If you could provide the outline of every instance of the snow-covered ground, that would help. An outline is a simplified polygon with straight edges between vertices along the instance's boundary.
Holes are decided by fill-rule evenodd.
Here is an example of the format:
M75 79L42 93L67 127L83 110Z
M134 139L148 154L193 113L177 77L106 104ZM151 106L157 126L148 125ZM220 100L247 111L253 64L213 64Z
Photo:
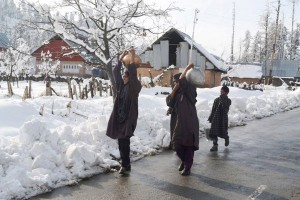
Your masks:
M24 89L28 84L24 81L19 83L19 87L13 85L14 96L7 97L6 82L0 82L0 199L27 198L31 196L46 192L58 187L76 182L82 178L87 177L110 170L119 165L119 154L116 140L112 140L106 136L106 127L113 105L112 96L97 96L84 100L71 100L70 98L53 96L49 97L42 96L45 86L43 82L32 82L33 99L22 100ZM170 92L171 88L156 87L152 88L142 88L139 99L139 115L137 128L135 132L135 136L131 138L131 155L133 161L148 155L156 154L169 145L169 127L170 117L166 115L167 107L165 103L166 96L161 92ZM229 115L229 126L243 125L249 120L266 117L276 113L289 110L300 106L300 91L277 90L253 91L230 87L229 96L232 100ZM207 120L214 99L219 96L220 87L209 89L197 89L198 95L196 104L201 130L209 126ZM67 96L67 84L52 82L52 87L60 94ZM208 151L200 146L199 151ZM70 109L66 106L71 104Z

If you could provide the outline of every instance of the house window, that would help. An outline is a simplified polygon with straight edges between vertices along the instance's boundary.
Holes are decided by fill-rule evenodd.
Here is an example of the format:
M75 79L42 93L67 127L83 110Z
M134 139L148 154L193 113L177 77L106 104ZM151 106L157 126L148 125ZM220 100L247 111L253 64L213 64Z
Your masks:
M79 65L70 64L66 64L64 65L63 66L63 73L66 73L79 74Z

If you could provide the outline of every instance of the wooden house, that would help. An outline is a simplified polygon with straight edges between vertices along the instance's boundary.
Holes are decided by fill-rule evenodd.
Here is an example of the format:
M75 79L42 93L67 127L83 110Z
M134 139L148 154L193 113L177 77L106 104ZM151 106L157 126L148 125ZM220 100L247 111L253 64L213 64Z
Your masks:
M60 62L59 66L56 73L57 76L67 76L88 77L92 77L92 70L95 65L89 63L99 63L96 58L85 49L76 44L71 41L65 39L61 36L57 34L51 38L35 50L33 52L31 55L35 58L36 72L39 72L39 67L42 63L42 53L46 53L49 52L53 61L54 62L59 60Z
M204 87L213 87L221 85L221 74L226 72L224 63L220 61L206 50L199 44L192 40L190 36L174 28L172 28L165 33L152 44L147 50L143 51L140 56L142 60L143 65L152 67L150 71L153 74L162 73L166 74L164 76L163 85L169 85L171 76L178 71L182 71L184 67L188 65L191 45L189 45L193 43L192 57L192 63L194 63L195 67L201 70L204 75L205 82ZM147 74L148 69L142 67L138 70L138 74L139 73ZM169 66L174 66L169 71Z

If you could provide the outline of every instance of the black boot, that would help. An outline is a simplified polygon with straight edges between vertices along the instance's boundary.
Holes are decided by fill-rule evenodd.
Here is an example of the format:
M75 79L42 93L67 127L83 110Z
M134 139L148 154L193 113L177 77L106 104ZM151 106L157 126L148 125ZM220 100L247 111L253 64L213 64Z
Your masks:
M121 167L119 171L119 174L126 175L124 174L129 174L127 173L131 171L131 165L126 166L128 167Z
M218 145L213 145L213 147L209 150L212 152L218 151Z
M225 146L227 147L229 144L229 137L225 139Z
M191 171L189 170L191 169L188 169L184 168L184 169L181 173L182 176L189 176Z
M185 168L184 167L183 161L178 168L179 171L181 171Z

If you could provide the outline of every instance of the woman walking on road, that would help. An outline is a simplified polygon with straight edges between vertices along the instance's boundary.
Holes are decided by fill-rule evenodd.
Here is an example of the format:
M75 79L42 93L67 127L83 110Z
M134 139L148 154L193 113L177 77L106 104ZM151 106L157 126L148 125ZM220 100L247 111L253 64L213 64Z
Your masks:
M211 113L208 119L208 120L211 124L211 127L209 135L211 139L212 137L213 143L213 147L209 150L212 151L218 151L218 137L226 139L225 140L225 146L229 146L228 125L228 115L230 104L231 106L231 101L228 97L229 89L227 86L223 86L221 89L220 93L220 97L216 98L214 101Z
M138 114L138 97L141 90L141 84L137 78L137 66L135 62L135 53L134 48L130 50L125 52L121 55L117 65L113 68L113 73L116 83L117 91L117 95L114 104L113 110L110 117L108 124L107 131L106 135L113 139L118 139L118 142L121 159L121 167L119 173L121 174L125 174L131 170L130 159L130 139L133 135L137 124ZM130 52L130 62L126 70L122 76L121 71L122 61L124 56Z
M199 150L199 122L195 105L196 99L197 94L196 89L192 84L187 81L186 76L187 71L193 67L193 64L189 64L184 70L177 81L175 76L174 86L171 94L167 97L166 101L168 106L172 108L173 122L170 128L172 137L171 140L173 147L181 161L181 163L178 169L181 171L181 175L186 176L190 175L190 171L193 163L194 151Z

